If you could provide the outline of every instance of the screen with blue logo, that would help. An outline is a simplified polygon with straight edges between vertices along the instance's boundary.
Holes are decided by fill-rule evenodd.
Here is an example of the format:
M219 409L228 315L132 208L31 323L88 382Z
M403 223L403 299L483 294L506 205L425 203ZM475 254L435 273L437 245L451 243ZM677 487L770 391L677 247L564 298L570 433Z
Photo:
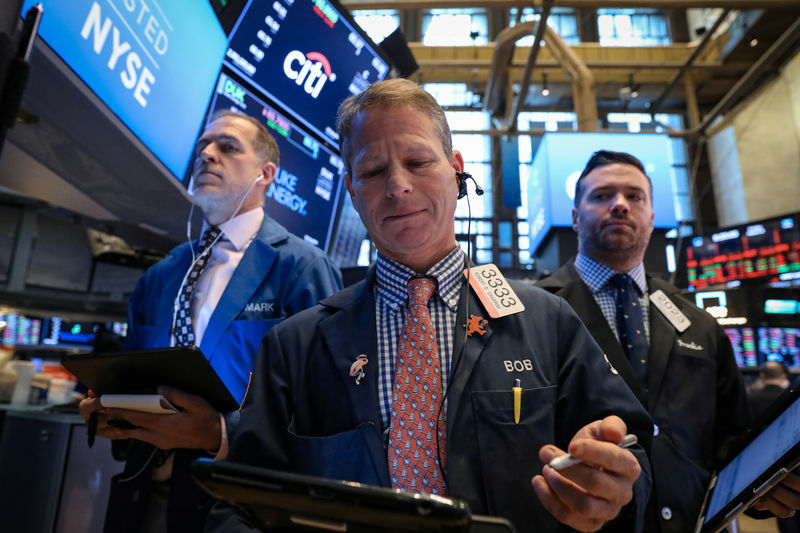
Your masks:
M211 104L211 113L224 109L229 109L252 116L265 125L276 141L280 152L280 163L273 182L267 188L266 208L269 215L293 233L327 252L329 248L343 182L344 164L337 154L309 134L293 120L281 114L274 107L244 88L242 84L223 72L220 76Z
M372 82L384 79L389 71L389 65L379 54L375 45L346 15L346 10L327 0L290 0L256 1L250 0L243 10L229 37L230 43L224 63L254 87L300 120L303 125L338 148L338 136L335 129L335 117L339 104L348 96L362 92Z
M227 45L226 38L209 2L193 0L26 0L22 9L23 14L34 4L42 3L44 9L39 35L175 176L182 179L191 157L195 139L202 124Z
M543 136L533 160L528 190L531 249L534 253L552 226L571 226L575 187L577 180L590 157L595 151L603 149L630 153L641 161L653 185L653 195L654 227L668 228L676 225L673 192L672 163L674 159L668 135L659 134L601 133L548 133Z

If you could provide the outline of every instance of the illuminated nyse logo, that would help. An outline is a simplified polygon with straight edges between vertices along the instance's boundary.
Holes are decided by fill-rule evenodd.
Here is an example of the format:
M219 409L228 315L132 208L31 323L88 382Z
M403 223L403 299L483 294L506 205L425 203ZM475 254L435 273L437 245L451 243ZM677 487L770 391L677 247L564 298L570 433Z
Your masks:
M111 18L102 16L101 8L97 1L93 2L80 32L81 38L91 42L94 52L99 56L105 52L108 56L106 67L113 73L120 64L120 81L125 88L132 91L133 97L143 108L147 106L147 96L156 80L152 70L144 64L143 55L157 72L160 68L156 58L166 55L169 43L168 34L161 28L162 24L172 31L172 27L159 8L159 17L143 2L132 0L124 0L122 10L112 5L116 14L125 27L121 32L119 27L113 23ZM133 49L138 43L138 51Z
M327 58L322 54L318 52L309 52L305 55L296 49L287 54L283 64L284 72L289 79L294 80L297 85L302 85L306 93L315 99L318 97L322 88L329 79L333 83L336 79L336 74L332 72L330 64Z

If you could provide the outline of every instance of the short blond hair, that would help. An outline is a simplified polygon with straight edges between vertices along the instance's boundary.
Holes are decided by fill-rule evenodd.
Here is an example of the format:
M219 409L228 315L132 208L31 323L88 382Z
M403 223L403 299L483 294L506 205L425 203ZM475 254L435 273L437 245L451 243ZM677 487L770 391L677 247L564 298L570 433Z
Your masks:
M407 107L427 113L431 119L437 134L441 141L444 152L449 157L452 151L452 141L451 132L443 109L432 96L415 83L403 78L374 82L366 90L343 101L338 110L336 125L339 137L341 155L348 173L353 174L351 169L353 124L358 113L374 107Z

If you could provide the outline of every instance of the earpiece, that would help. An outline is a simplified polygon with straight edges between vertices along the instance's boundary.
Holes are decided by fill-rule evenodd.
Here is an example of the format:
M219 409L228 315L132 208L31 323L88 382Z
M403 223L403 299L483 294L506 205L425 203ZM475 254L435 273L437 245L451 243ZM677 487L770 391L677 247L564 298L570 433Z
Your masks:
M260 180L264 179L264 178L263 174L259 174L256 178L253 183L257 183Z
M467 185L465 177L466 173L462 172L456 171L456 176L458 180L458 192L457 199L460 199L467 195Z
M479 196L484 195L484 190L479 186L474 178L470 173L464 172L456 171L456 176L459 181L458 188L459 188L458 192L457 199L460 199L467 195L467 181L468 179L473 181L475 188L475 193Z

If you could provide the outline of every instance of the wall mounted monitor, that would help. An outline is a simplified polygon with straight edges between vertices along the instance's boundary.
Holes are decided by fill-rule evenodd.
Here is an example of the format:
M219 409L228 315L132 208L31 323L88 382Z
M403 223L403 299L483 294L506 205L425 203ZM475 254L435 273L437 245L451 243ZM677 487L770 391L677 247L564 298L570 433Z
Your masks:
M327 252L329 248L342 189L344 165L338 154L324 144L318 141L294 120L277 111L276 106L266 101L224 72L219 77L210 108L210 114L223 109L229 109L252 116L265 125L276 141L280 152L280 164L274 180L267 189L266 209L270 216L283 225L291 232Z
M37 318L28 317L17 313L0 313L0 325L4 324L5 326L0 337L0 343L7 346L17 346L36 345L40 342L42 326L42 320Z
M787 315L800 314L800 301L793 299L766 299L764 303L764 314L770 314Z
M761 327L758 331L759 340L758 343L760 364L770 361L782 362L788 368L800 369L800 328L784 327Z
M800 217L796 214L723 229L716 232L687 239L684 264L689 288L693 290L701 290L711 285L724 284L734 286L744 282L754 281L765 283L795 282L800 279Z
M747 327L735 327L724 329L730 340L733 347L734 355L738 368L754 368L758 366L758 358L756 348L756 343L753 328Z
M101 323L90 321L73 321L61 317L53 316L43 320L41 339L41 345L68 348L74 348L90 350L93 346L98 330L102 327L124 337L127 333L127 324L120 322Z
M42 3L44 8L39 35L44 41L175 176L182 179L191 157L193 145L203 120L227 45L226 37L209 2L194 0L25 0L21 12L26 13L34 4Z
M352 19L347 11L334 0L249 0L229 35L229 45L224 64L258 90L298 119L303 126L338 148L338 136L335 130L335 117L339 104L348 96L362 92L372 82L384 79L389 71L389 62L380 55L377 47Z

